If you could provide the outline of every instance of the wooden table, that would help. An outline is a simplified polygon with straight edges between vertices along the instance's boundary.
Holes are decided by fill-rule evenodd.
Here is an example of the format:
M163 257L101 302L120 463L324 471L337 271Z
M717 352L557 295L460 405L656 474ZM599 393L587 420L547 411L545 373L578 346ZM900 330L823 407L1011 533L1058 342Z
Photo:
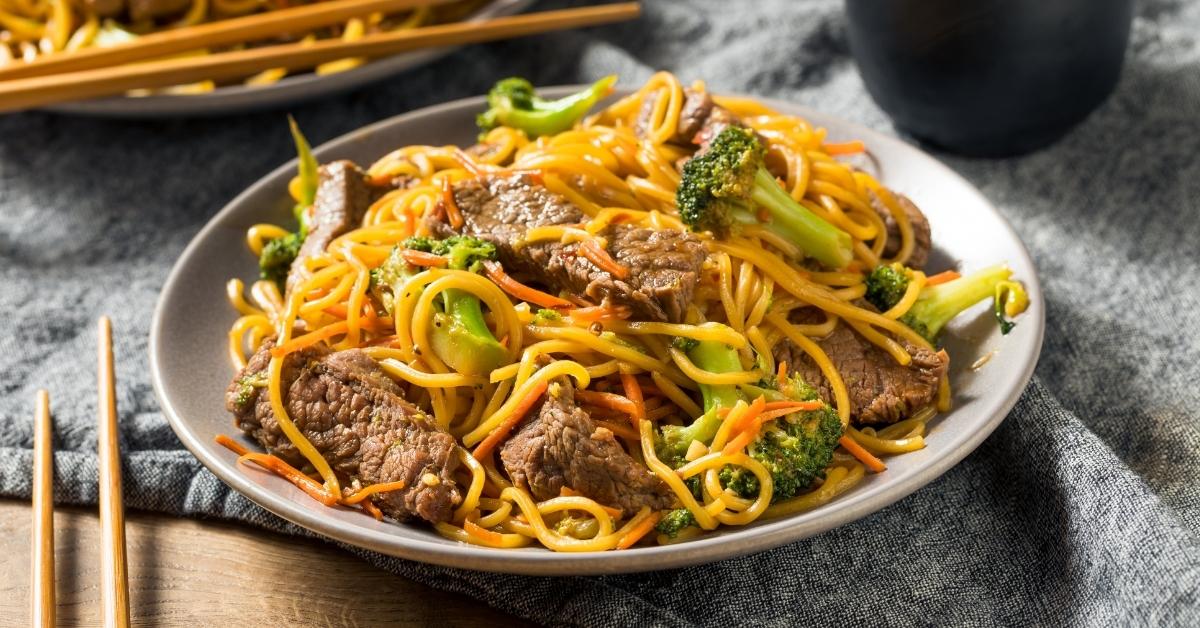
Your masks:
M130 593L134 626L428 626L524 626L519 620L460 595L438 591L374 567L334 547L315 540L289 537L246 527L130 511L127 521ZM99 626L98 518L95 510L58 507L55 514L58 626ZM0 499L0 624L26 626L30 616L29 595L31 509L28 502Z

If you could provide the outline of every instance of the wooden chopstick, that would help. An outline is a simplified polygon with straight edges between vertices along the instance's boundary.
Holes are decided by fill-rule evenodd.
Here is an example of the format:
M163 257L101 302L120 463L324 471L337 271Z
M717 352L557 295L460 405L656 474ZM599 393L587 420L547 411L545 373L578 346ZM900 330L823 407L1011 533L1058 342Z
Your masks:
M128 588L121 475L112 344L111 322L108 317L100 317L98 324L98 394L99 505L101 529L101 557L102 605L105 627L110 628L128 627L129 623Z
M190 51L267 39L283 34L300 33L374 12L391 13L445 3L452 0L335 0L202 24L186 28L167 30L142 36L130 42L109 47L92 47L69 53L61 53L42 56L28 63L12 63L0 68L0 81L107 67Z
M325 62L350 57L377 57L426 48L470 44L633 19L640 14L638 3L622 3L509 16L476 23L455 23L373 35L354 41L323 40L308 44L287 44L204 56L173 59L0 82L0 111L10 111L62 102L119 94L132 89L170 86L206 80L219 81L238 78L271 68L299 69L310 68Z
M32 625L47 628L53 628L56 622L53 511L53 453L52 444L53 434L51 422L49 392L40 389L37 393L34 432L34 450L32 503L33 507L32 548Z

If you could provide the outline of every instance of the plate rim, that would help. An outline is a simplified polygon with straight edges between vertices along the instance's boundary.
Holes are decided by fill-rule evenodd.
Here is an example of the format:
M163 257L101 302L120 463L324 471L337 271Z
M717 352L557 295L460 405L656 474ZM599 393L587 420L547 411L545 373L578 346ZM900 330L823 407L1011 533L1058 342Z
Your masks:
M899 143L923 157L939 178L954 179L998 220L1016 248L1020 262L1033 271L1024 281L1036 315L1021 322L1035 327L1025 346L1016 349L1029 354L1011 389L984 409L991 413L983 423L947 446L948 450L922 467L888 485L886 493L848 494L838 501L838 509L798 527L786 525L799 514L747 528L671 545L633 548L620 552L562 553L549 551L525 552L407 538L361 527L345 527L335 519L316 515L279 492L267 490L249 480L246 474L220 460L188 426L188 421L176 410L166 390L159 357L167 297L183 279L182 269L214 232L252 196L295 169L295 158L276 168L234 197L197 232L177 259L161 289L152 319L148 346L153 387L163 413L178 438L207 469L243 496L286 520L330 538L384 554L438 565L480 571L529 575L594 575L651 571L712 562L761 552L834 529L890 506L938 478L976 449L1005 419L1028 386L1041 353L1045 328L1044 298L1034 260L1008 220L973 184L937 159L907 142L842 118L777 99L750 96L771 107L810 118L833 120L870 146L877 143ZM318 157L338 151L366 136L432 116L444 116L464 108L478 108L485 103L482 95L420 108L370 124L325 142L313 151ZM538 88L548 95L566 94L579 86Z
M139 97L120 95L49 105L37 110L67 115L117 119L148 119L176 117L210 117L296 105L350 91L432 63L463 46L446 46L416 50L382 57L345 71L327 75L317 75L311 71L287 76L275 83L263 86L251 86L243 84L219 86L210 92L196 94L156 94ZM517 14L529 8L537 0L489 0L461 22L478 22L486 19Z

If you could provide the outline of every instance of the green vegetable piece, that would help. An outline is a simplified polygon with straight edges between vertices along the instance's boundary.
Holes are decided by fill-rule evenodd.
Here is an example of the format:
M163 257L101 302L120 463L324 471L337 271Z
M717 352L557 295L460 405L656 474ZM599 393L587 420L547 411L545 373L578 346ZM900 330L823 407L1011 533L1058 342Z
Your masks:
M487 95L488 109L477 116L477 124L481 131L481 136L497 126L506 126L521 130L531 138L559 133L569 129L588 112L595 103L610 94L618 77L614 75L602 78L580 92L552 101L539 98L529 80L517 77L506 78L496 83Z

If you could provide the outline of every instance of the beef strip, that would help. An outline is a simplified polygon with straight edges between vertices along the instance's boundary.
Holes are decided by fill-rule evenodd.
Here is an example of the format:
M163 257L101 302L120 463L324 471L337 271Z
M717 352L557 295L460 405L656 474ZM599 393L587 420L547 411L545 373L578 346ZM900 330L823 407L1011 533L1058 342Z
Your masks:
M296 272L307 258L323 253L333 240L359 226L367 210L382 191L368 184L367 175L351 161L342 160L325 164L318 169L318 185L314 200L308 233L293 264L287 283L289 290L302 276ZM400 187L406 180L399 178L392 182L391 187Z
M401 390L364 352L355 349L333 352L319 345L290 354L285 358L281 379L284 406L295 425L339 474L358 479L365 485L397 481L406 483L402 490L376 494L372 499L386 515L402 520L419 517L431 522L447 521L462 497L453 475L459 463L455 439L436 425L431 418L403 399ZM298 468L307 462L284 434L273 411L265 383L272 342L266 342L231 383L226 394L226 407L235 416L235 424L270 452Z
M907 266L918 269L923 268L927 262L932 247L931 232L929 222L921 210L909 199L903 195L895 194L896 199L908 218L913 230L914 240L914 247L906 263ZM883 253L885 257L894 257L899 251L901 244L899 228L892 214L879 198L871 192L870 197L872 207L883 220L887 228L888 240Z
M816 342L826 353L842 377L849 394L852 420L860 424L887 424L902 420L916 410L929 405L935 400L939 383L948 365L941 355L927 348L900 341L913 358L908 366L899 365L887 352L863 338L843 323L839 323L832 333ZM833 402L832 389L817 365L804 351L788 341L780 341L773 351L776 361L784 361L809 384L816 387L826 402ZM824 315L810 308L793 314L792 322L811 323L823 321Z
M659 478L624 451L607 428L596 427L589 415L574 404L574 388L566 377L553 382L540 408L529 414L517 432L506 442L501 451L501 461L514 484L528 490L539 500L558 497L565 486L603 504L620 509L628 516L645 506L658 510L670 507L675 497Z
M485 176L456 183L454 190L455 203L465 220L460 232L488 240L496 245L500 260L509 272L520 274L555 290L565 290L592 300L631 307L635 317L642 320L681 322L691 299L707 254L702 241L683 231L647 229L618 224L609 226L598 234L607 240L607 253L631 272L625 280L618 279L578 253L578 245L555 242L520 243L527 229L536 226L582 223L585 215L570 202L539 185L525 174L506 177ZM456 231L439 216L432 216L427 224L435 235L444 237Z

